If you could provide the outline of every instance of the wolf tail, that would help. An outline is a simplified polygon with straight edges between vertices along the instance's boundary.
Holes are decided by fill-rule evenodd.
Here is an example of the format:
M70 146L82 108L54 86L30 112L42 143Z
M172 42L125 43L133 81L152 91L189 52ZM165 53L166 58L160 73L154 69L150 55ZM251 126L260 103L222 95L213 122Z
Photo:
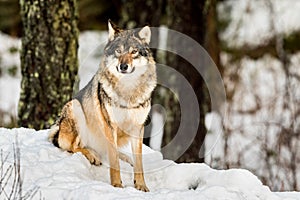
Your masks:
M56 123L50 128L49 133L48 140L53 143L56 147L59 147L58 139L59 133L59 127L58 123Z

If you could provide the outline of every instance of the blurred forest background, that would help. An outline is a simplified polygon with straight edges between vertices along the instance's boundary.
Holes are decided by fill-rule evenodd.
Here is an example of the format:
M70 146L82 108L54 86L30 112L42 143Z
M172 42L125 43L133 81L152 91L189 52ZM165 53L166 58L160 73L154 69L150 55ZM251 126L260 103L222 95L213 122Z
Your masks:
M78 65L77 59L71 64L57 62L52 66L47 67L42 58L46 58L51 53L59 55L59 51L41 52L38 62L41 66L36 66L31 70L25 70L30 64L27 57L29 48L21 48L21 36L31 32L40 36L35 38L37 45L41 39L46 41L50 38L58 43L55 37L66 37L72 35L59 30L58 35L46 33L48 23L52 23L51 19L61 15L51 5L67 5L60 20L71 19L66 29L75 37L67 39L73 46L69 49L76 49L78 36L79 49L94 42L81 37L97 33L100 39L100 33L107 30L107 20L110 19L123 28L141 27L146 24L155 27L163 26L183 33L191 37L205 48L215 63L223 79L226 93L226 102L219 102L217 110L211 110L209 93L202 78L189 63L180 57L170 53L162 53L153 49L157 62L171 66L185 76L192 86L198 98L200 113L198 124L187 124L188 127L198 126L197 135L190 146L176 162L205 162L216 169L239 168L249 169L274 191L290 190L300 190L300 36L300 1L263 0L259 1L243 0L204 0L200 1L166 0L149 1L119 0L106 1L102 0L54 1L43 4L39 1L30 1L0 0L0 126L13 127L49 128L64 103L71 97L75 82L77 71L82 72L80 54ZM179 99L184 97L185 93L179 87L176 94L163 87L157 87L153 97L154 103L162 105L165 119L162 146L168 144L176 134L181 118ZM28 14L28 8L34 5L40 10L47 23L38 23L31 18L34 14ZM50 93L40 88L41 82L53 91L61 89L61 93L51 93L51 102L48 97ZM36 80L30 84L23 83L21 93L20 84L25 78ZM189 107L191 116L185 117L185 121L192 121L194 107ZM60 40L62 48L68 47ZM165 152L164 156L168 158L170 152ZM41 20L37 14L35 20ZM177 151L183 148L179 144ZM149 138L144 141L149 145ZM160 33L153 32L154 37ZM46 74L44 80L41 74ZM66 71L72 72L62 75ZM16 111L19 104L19 113ZM78 24L78 30L74 23Z

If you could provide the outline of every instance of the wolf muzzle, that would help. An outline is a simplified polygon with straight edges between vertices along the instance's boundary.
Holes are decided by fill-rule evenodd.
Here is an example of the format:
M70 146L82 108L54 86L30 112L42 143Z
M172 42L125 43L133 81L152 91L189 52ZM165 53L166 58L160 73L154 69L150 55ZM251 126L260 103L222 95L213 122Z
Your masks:
M117 71L123 74L129 74L134 72L135 68L136 67L132 67L126 63L122 63L118 66L117 67Z

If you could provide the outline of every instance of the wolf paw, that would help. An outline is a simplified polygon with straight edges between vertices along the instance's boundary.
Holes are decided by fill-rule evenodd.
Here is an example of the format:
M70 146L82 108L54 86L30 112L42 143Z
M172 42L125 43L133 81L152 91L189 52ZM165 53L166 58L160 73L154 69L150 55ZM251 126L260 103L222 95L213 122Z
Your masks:
M90 163L94 165L98 166L102 165L102 162L100 161L101 160L95 157L93 159L89 159Z
M102 164L100 160L96 154L94 152L90 151L89 150L89 154L86 155L86 157L90 162L92 164L97 166L102 165Z
M113 183L112 186L116 187L123 188L123 185L120 183Z
M135 188L138 190L146 192L149 192L149 190L146 185L139 184L135 184Z

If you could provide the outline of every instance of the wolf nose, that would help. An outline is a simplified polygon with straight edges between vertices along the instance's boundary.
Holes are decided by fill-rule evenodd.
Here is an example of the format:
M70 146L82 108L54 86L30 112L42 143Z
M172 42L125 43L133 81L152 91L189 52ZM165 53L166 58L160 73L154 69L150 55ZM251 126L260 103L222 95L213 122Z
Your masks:
M120 66L120 70L122 71L126 71L128 69L128 65L126 63L122 63Z

